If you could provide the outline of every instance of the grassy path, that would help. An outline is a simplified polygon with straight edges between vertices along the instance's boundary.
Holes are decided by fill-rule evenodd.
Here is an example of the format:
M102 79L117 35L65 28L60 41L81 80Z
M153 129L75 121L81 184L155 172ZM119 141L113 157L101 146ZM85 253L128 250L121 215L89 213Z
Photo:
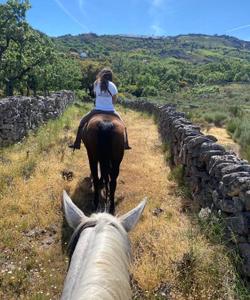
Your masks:
M60 120L50 122L23 143L0 151L0 267L0 299L59 299L67 266L67 257L65 253L68 233L62 218L61 205L62 190L66 189L76 203L85 211L89 211L92 194L90 187L88 162L85 149L72 154L67 148L67 143L72 140L80 117L89 107L71 106ZM135 299L238 299L234 292L236 281L234 272L223 246L208 242L191 216L194 207L186 197L182 189L178 188L165 162L166 158L158 136L156 125L150 117L130 110L120 109L128 128L130 143L133 149L126 152L121 168L116 196L117 200L117 212L121 214L134 207L146 195L149 200L143 218L131 235L133 254L132 279Z

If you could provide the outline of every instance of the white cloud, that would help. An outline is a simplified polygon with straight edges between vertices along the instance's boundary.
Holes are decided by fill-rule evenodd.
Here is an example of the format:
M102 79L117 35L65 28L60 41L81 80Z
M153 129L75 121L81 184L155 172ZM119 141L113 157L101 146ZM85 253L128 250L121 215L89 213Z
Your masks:
M249 28L250 26L250 24L246 24L248 25L244 25L236 27L235 27L226 31L226 33L229 33L237 31L242 29Z
M152 0L151 6L152 5L154 7L158 8L162 7L165 3L165 1L163 0Z
M165 32L163 28L158 24L152 24L151 27L152 32L153 30L153 34L157 36L164 35Z
M63 4L60 0L54 0L66 15L77 24L85 31L89 32L89 30L87 26L83 24L71 13L69 11ZM80 1L82 0L78 0Z
M80 9L83 9L84 1L85 0L78 0L78 2Z
M151 23L150 28L154 35L163 35L165 32L166 31L162 28L161 21L164 15L165 17L169 8L169 2L173 0L150 0L149 5L149 15L151 19Z
M81 12L85 15L87 15L86 10L84 6L85 6L85 0L76 0L78 1L78 5Z

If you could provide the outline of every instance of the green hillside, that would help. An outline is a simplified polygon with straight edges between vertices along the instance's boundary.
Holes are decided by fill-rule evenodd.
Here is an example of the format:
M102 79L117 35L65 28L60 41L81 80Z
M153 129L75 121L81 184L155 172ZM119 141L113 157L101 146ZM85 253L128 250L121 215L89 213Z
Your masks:
M121 91L130 93L135 96L161 96L168 92L177 92L185 88L203 84L221 84L237 82L241 82L246 83L250 82L250 42L246 42L229 36L183 35L172 37L163 37L121 36L117 35L111 36L106 35L100 36L93 34L84 34L76 36L67 35L53 39L58 48L63 52L83 54L87 57L83 60L99 61L103 64L111 65L117 77L117 82Z

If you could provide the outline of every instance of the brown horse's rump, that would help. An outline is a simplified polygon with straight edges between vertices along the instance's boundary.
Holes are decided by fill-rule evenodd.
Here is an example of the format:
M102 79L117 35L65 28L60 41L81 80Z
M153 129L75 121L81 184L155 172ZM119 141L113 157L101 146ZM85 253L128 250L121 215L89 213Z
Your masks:
M111 112L107 112L109 113L98 113L92 116L88 122L85 125L83 129L83 132L82 139L86 147L86 143L85 142L87 137L87 133L90 129L90 131L96 130L99 128L95 126L97 124L104 121L105 122L112 122L114 126L114 132L117 133L121 134L122 131L124 137L125 126L121 119L119 119L119 117L113 113Z

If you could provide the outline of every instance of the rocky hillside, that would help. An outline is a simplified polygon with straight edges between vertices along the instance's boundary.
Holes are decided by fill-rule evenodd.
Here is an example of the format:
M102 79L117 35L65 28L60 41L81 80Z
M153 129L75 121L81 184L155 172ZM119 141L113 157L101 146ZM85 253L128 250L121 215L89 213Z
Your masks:
M68 35L61 36L54 39L59 48L65 50L74 49L80 52L84 52L90 57L101 57L109 55L113 52L135 51L142 50L146 54L162 57L172 57L192 60L202 58L206 61L218 59L220 57L224 56L241 58L250 60L250 42L240 40L234 37L224 35L220 36L216 35L212 36L199 34L194 34L164 37L142 36L118 35L99 35L91 33L89 34L81 34L76 36Z

